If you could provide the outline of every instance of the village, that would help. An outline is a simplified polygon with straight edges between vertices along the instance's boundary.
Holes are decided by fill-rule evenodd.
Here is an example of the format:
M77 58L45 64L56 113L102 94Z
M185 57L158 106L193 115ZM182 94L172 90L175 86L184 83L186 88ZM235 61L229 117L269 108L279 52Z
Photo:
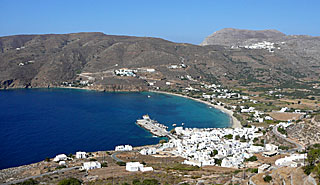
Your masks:
M202 169L221 168L238 172L239 170L246 171L248 175L237 176L236 182L250 181L253 183L269 176L272 171L287 168L298 168L306 165L307 156L305 143L300 142L304 139L289 131L302 123L308 123L313 114L312 109L303 108L299 102L293 103L279 103L280 98L286 98L284 90L277 88L258 94L250 92L243 92L225 87L219 84L212 84L201 82L190 76L187 81L197 82L199 85L190 85L174 91L169 90L176 85L169 81L164 82L164 86L157 86L155 81L142 77L146 75L155 74L156 70L152 68L138 69L122 69L102 73L115 75L119 77L144 78L148 84L151 92L167 93L193 99L207 104L209 109L214 107L228 114L231 120L230 128L198 128L176 127L169 131L168 127L152 119L146 114L135 123L155 136L169 138L156 145L135 147L127 143L115 147L114 151L100 152L95 153L79 151L74 155L59 154L53 159L49 159L41 166L47 166L41 172L41 177L52 173L59 174L68 171L81 176L87 182L98 180L105 177L110 179L112 173L112 178L119 178L116 174L120 174L132 177L143 176L148 176L153 173L162 173L167 168L176 168L159 166L160 161L166 160L165 165L184 165L183 168L190 168L200 174L196 179L190 179L190 174L179 176L179 182L189 178L188 182L210 182L210 175L205 173ZM81 77L88 78L79 82L85 86L92 86L95 79L91 74L80 74ZM216 178L216 182L231 182L235 180L233 176L228 175L224 178ZM180 65L167 65L168 70L182 70L188 66ZM10 184L23 181L12 177L7 179L6 183ZM169 175L176 175L176 170L172 170ZM73 84L67 82L63 85L69 86ZM255 176L262 173L262 176ZM56 170L50 172L52 168ZM164 174L163 179L166 179Z

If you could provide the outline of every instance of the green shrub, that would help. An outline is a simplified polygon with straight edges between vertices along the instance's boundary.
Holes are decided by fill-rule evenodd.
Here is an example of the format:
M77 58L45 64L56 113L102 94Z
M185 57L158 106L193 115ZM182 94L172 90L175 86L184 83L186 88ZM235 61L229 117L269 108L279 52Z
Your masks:
M57 170L62 169L67 167L65 165L61 165L55 168Z
M126 163L122 161L118 161L116 164L120 166L126 166Z
M132 185L141 185L141 183L139 179L135 179L132 181Z
M35 185L40 184L38 182L33 179L29 179L22 182L23 183L19 183L17 184L24 185Z
M223 159L214 159L215 164L219 165L220 166L221 166L222 160Z
M218 151L217 150L213 150L210 154L210 157L213 157L218 154Z
M170 169L182 171L194 171L199 169L199 168L198 166L194 166L182 164L176 164L172 167L167 168Z
M64 179L59 182L58 185L81 185L81 181L75 178L66 178L68 179Z
M108 163L107 162L103 162L101 165L101 167L108 167Z
M142 185L158 185L159 183L159 181L155 179L145 179L144 181L143 179Z
M254 168L249 171L252 173L258 173L258 168Z
M267 175L262 179L266 182L270 182L272 179L272 177L268 175Z
M278 148L281 150L288 150L290 148L287 146L279 146Z
M258 160L256 156L251 156L250 158L246 158L245 161L251 161L249 162L257 161Z
M227 134L229 135L225 135L224 138L227 139L232 139L233 137L233 135L231 134Z

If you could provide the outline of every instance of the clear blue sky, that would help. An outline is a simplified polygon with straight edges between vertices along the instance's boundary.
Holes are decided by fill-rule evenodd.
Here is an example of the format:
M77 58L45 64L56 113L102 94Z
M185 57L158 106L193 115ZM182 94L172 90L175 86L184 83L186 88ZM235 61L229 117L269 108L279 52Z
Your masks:
M205 37L218 30L224 28L231 28L252 29L256 30L265 29L276 29L287 34L304 34L316 36L320 36L320 0L238 0L99 0L95 1L91 0L0 0L0 36L23 34L31 34L89 32L104 32L105 34L159 37L172 41L199 44Z

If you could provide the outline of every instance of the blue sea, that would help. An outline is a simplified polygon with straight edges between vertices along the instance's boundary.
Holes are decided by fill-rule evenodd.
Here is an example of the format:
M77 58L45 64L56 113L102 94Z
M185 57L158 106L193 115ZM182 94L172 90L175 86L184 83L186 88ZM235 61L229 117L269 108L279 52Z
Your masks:
M57 154L63 153L67 154L82 150L88 152L114 149L115 145L127 144L138 146L158 143L161 138L156 138L146 131L135 124L135 121L140 118L145 114L149 114L151 118L156 120L161 123L167 125L171 129L174 122L178 126L185 122L184 127L196 127L200 128L213 127L228 127L230 123L229 116L220 111L202 103L181 97L157 93L144 92L140 93L114 93L67 89L18 89L14 90L0 90L0 169L28 164L43 160L47 157L53 157Z

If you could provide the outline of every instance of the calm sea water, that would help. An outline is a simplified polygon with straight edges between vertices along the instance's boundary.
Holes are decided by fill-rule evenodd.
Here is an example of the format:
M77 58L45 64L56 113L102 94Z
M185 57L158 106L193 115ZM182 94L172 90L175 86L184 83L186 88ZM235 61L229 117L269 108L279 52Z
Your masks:
M79 90L57 89L23 89L19 90L12 90L0 91L0 169L22 165L40 161L48 157L53 157L57 154L62 153L69 154L78 151L93 151L114 149L115 145L126 144L130 144L135 146L159 143L159 138L155 138L146 131L135 124L136 119L140 118L144 114L149 114L151 118L156 120L172 128L173 123L180 125L185 122L185 127L196 127L200 128L209 127L229 127L229 117L225 114L204 104L188 99L175 96L147 92L143 93L111 93Z

